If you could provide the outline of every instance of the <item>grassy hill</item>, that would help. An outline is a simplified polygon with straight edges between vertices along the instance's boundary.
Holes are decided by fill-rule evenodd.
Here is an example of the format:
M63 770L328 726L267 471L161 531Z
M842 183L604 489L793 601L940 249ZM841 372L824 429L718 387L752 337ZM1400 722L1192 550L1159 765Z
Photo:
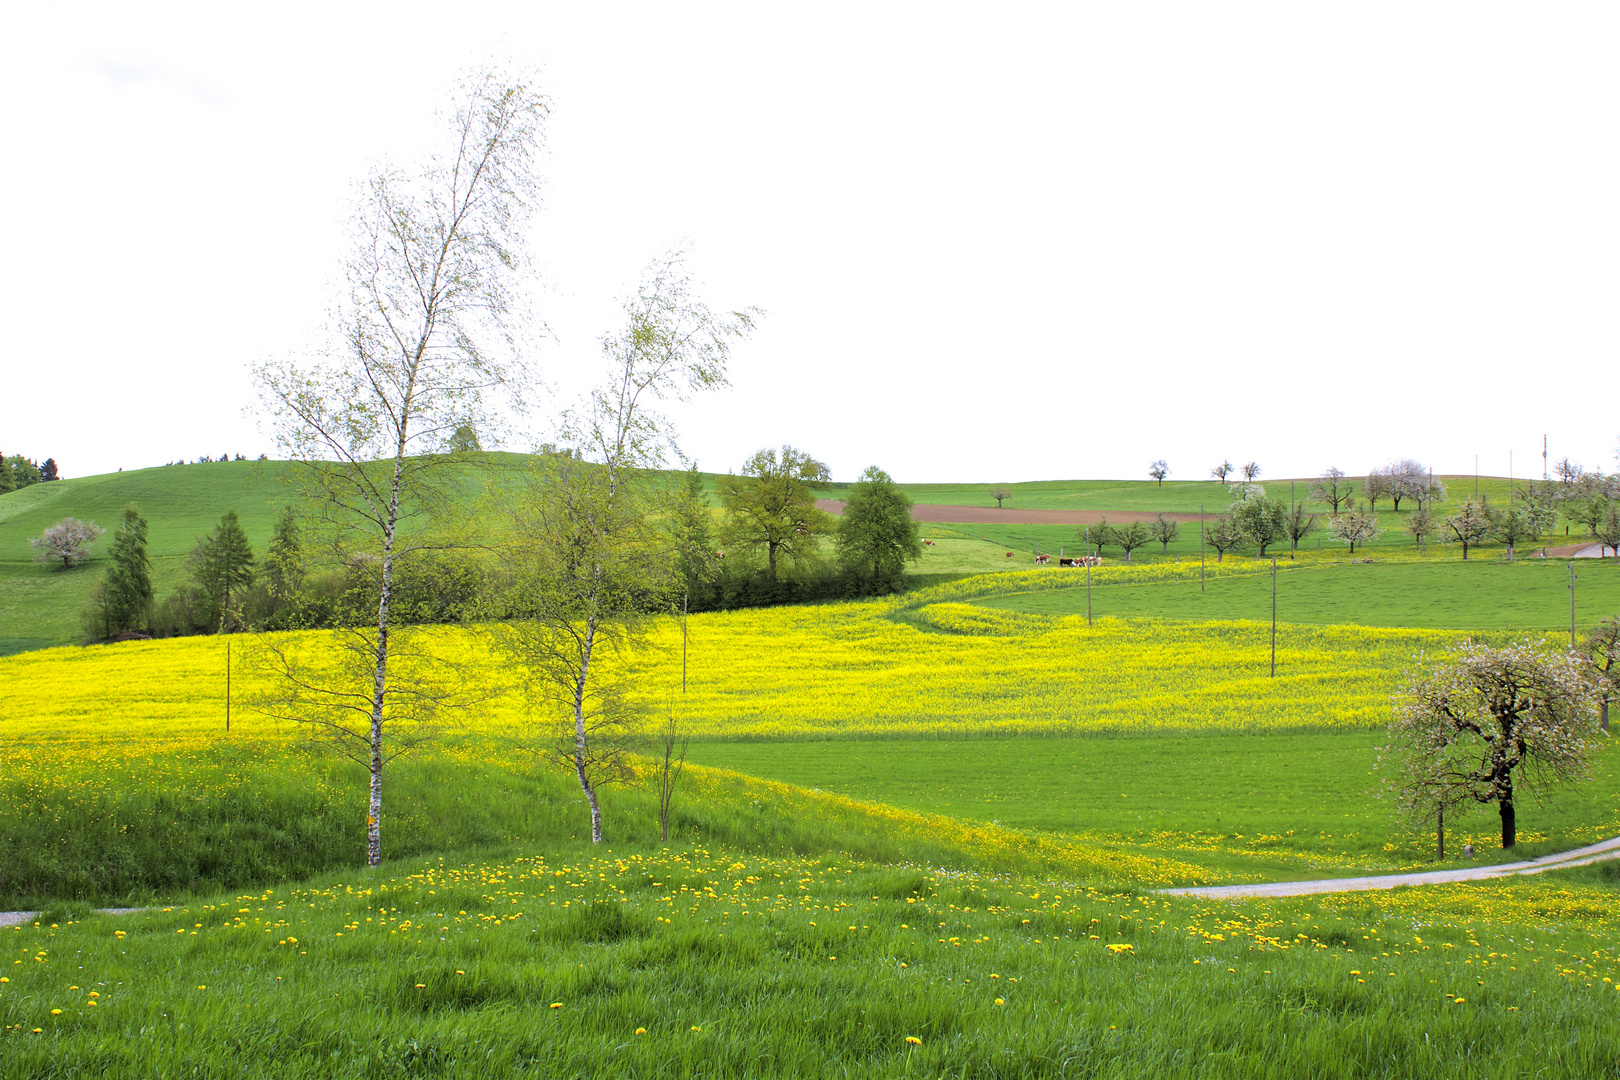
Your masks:
M37 565L27 541L61 518L71 516L113 529L127 503L137 503L150 524L149 549L159 597L185 581L186 558L199 538L211 531L226 510L235 510L255 550L264 551L281 506L297 498L288 462L244 461L177 465L58 481L0 495L0 655L80 641L80 616L91 589L104 575L107 537L98 542L86 564L64 572ZM1220 512L1230 499L1226 486L1208 481L1052 481L1015 484L1008 508L1125 512ZM912 572L923 577L1025 568L1035 551L1072 551L1080 545L1075 526L1058 524L928 525L922 531L934 541ZM1396 515L1385 506L1383 535L1368 546L1374 552L1447 561L1459 559L1458 551L1436 544L1420 553L1403 531L1407 513ZM466 469L460 476L462 505L473 507L487 485L507 485L529 460L525 455L492 454L493 470ZM918 503L993 507L988 485L902 484ZM1200 551L1198 526L1187 523L1166 551L1154 543L1134 554L1137 561L1197 559ZM1305 497L1310 481L1273 480L1264 485L1274 498ZM1342 553L1344 546L1324 538L1321 526L1301 544L1304 552ZM1508 498L1505 478L1480 478L1480 490L1495 502ZM1474 477L1448 477L1455 501L1473 490ZM1216 609L1210 617L1250 617L1250 605ZM718 507L717 475L705 473L704 484L712 506ZM1475 558L1500 558L1500 551L1487 545ZM1502 620L1482 617L1467 625L1501 625ZM1335 621L1330 616L1300 615L1304 621ZM1404 625L1392 615L1378 625Z

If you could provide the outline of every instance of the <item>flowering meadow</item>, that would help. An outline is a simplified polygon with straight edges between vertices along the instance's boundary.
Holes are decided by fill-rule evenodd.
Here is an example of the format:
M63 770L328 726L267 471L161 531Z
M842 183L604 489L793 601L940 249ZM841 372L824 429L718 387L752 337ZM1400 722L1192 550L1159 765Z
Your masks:
M620 1075L783 1076L1309 1076L1584 1077L1609 1075L1620 1056L1620 962L1600 911L1614 893L1574 881L1513 882L1404 893L1388 906L1365 895L1230 904L987 869L958 871L838 856L766 856L707 846L670 846L460 862L435 858L110 917L58 912L0 934L0 1074L11 1078L52 1076L73 1065L105 1075L360 1076Z

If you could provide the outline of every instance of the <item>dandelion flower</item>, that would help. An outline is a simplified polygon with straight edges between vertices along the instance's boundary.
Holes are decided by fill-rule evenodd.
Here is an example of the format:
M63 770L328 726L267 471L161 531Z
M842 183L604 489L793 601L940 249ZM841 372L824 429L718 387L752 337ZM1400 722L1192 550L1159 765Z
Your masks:
M702 1030L701 1026L694 1025L689 1029L695 1033L700 1033Z
M414 987L418 989L426 988L426 984L418 983Z
M199 991L208 989L206 985L198 985L197 988Z
M564 1006L562 1002L555 1002L548 1006L552 1009L560 1009Z
M904 1041L909 1045L916 1046L920 1046L922 1041L919 1037L913 1036L907 1036Z
M1005 1002L1003 998L997 997L994 1002L996 1006L1004 1006Z
M638 1027L635 1031L635 1035L641 1036L646 1034L646 1029L643 1027Z

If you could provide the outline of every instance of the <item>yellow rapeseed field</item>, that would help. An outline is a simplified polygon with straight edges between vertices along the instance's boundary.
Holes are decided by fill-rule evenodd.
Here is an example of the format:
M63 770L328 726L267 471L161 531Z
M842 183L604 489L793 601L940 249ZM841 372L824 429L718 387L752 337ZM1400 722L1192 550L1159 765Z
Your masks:
M682 641L680 622L668 618L654 626L647 645L629 658L639 699L659 713L673 704L687 730L696 737L770 740L839 737L901 737L1069 734L1101 730L1245 732L1380 727L1387 722L1389 695L1418 652L1448 649L1458 636L1448 632L1356 627L1283 626L1277 640L1277 677L1270 677L1270 627L1256 623L1181 624L1107 619L1088 629L1084 619L998 612L940 598L931 603L861 602L712 613L691 617L686 643L687 692L681 693ZM181 747L223 732L227 700L226 639L207 637L48 650L0 659L0 738L13 745L139 741L144 748ZM471 731L505 730L524 720L517 678L478 628L435 628L415 632L428 649L466 664L486 700L456 719ZM232 731L243 737L284 738L288 730L255 713L249 705L264 683L251 664L252 638L232 638ZM277 637L297 649L324 650L332 638L323 631ZM972 582L938 589L945 596L973 596ZM1162 566L1142 568L1147 574L1177 569Z

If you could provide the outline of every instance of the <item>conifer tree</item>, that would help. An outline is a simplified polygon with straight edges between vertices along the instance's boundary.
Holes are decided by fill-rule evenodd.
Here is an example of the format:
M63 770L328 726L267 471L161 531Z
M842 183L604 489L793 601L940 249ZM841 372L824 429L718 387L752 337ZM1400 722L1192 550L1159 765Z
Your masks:
M191 558L191 575L195 584L207 598L220 631L241 628L240 597L254 580L254 553L233 509L225 514L212 534L199 540Z
M104 584L101 598L105 621L105 633L108 637L126 630L142 630L149 627L153 597L150 563L147 554L148 525L135 503L128 503L124 509L122 522L115 531L108 552L111 562Z

